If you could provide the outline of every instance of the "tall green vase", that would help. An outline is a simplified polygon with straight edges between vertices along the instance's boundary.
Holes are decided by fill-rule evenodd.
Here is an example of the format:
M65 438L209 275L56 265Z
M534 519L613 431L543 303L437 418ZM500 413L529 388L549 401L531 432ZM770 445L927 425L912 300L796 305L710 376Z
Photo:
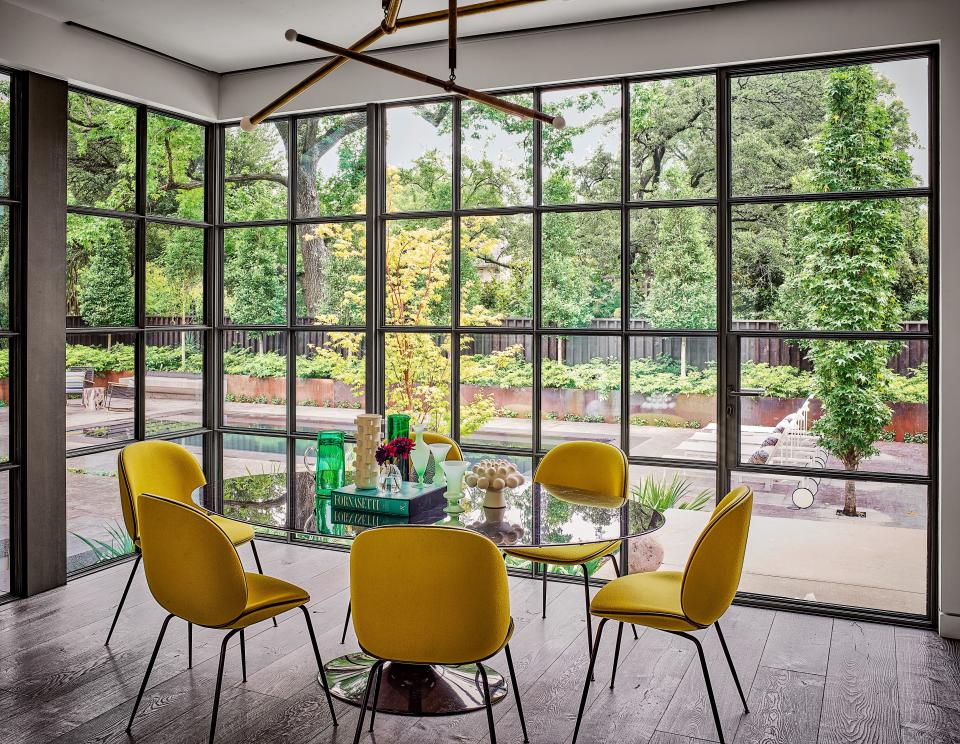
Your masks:
M386 423L386 441L389 442L398 437L410 438L410 415L403 413L395 413L387 416ZM399 458L397 465L401 473L401 477L403 481L409 480L409 463L407 458Z
M339 431L320 431L317 436L316 473L316 498L329 498L332 490L343 487L345 479L344 433Z

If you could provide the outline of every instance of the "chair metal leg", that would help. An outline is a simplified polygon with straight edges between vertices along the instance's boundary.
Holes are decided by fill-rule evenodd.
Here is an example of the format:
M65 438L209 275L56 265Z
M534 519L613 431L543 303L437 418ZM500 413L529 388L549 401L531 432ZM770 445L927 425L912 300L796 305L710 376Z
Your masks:
M348 631L349 626L351 617L352 606L352 602L348 602L348 606L341 639L341 645L345 644L345 638Z
M301 605L300 609L303 611L311 642L315 655L318 666L321 682L324 689L334 726L338 726L338 723L331 696L327 679L310 617L309 612L306 607Z
M121 611L126 599L138 567L142 558L142 554L138 551L130 574L118 605L104 645L107 646L109 643L119 618Z
M615 573L618 578L621 577L621 574L618 562L614 554L610 556ZM635 625L631 624L630 626L635 640L639 639L638 631Z
M615 679L618 665L618 661L623 631L624 623L620 622L618 626L617 638L616 643L611 676L610 689L614 689Z
M704 679L718 735L720 744L725 744L722 726L710 678L705 656L702 645L696 637L683 632L675 632L675 634L685 638L693 642L697 649L704 677Z
M529 742L518 684L517 677L515 672L509 644L507 644L504 649L508 665L509 672L516 701L517 708L522 728L524 743Z
M547 572L548 568L547 564L543 563L541 564L542 574L542 618L546 619L547 589Z
M588 645L588 655L591 651L593 646L592 625L590 610L590 603L591 599L590 594L589 577L586 564L581 564L583 573L585 596L586 620L586 625Z
M240 629L240 646L241 656L242 676L242 680L245 684L247 682L246 663L245 640L245 633L243 629Z
M371 711L371 717L369 731L372 733L374 729L375 718L378 704L382 678L383 667L382 665L378 671L375 686L373 705Z
M221 691L226 651L229 640L239 631L237 630L232 630L224 637L221 648L216 686L211 719L209 738L208 740L209 744L213 744L215 739L215 735Z
M492 703L489 687L488 677L485 669L482 663L478 663L478 667L482 680L483 685L484 701L486 709L488 726L490 737L490 744L496 744L496 738L495 725L493 716Z
M192 623L188 622L187 626L188 644L188 669L192 667L192 647L193 627Z
M362 733L364 719L369 700L370 693L374 678L378 673L384 662L378 659L371 668L368 677L358 719L357 727L354 740L354 744L359 744Z
M742 701L745 713L749 714L749 708L730 653L720 627L719 622L715 623L720 642L740 696Z
M576 742L581 724L591 681L593 677L594 668L601 638L607 619L603 617L598 625L596 641L592 649L591 655L580 704L573 739L573 744L576 744Z
M159 634L145 674L129 720L125 731L130 731L149 679L149 676L152 670L159 652L165 632L170 621L175 615L168 614L163 623Z
M253 554L258 571L262 576L264 573L262 566L255 543L255 540L251 540L250 543ZM277 617L273 617L272 620L274 627L277 627L278 625L276 618Z

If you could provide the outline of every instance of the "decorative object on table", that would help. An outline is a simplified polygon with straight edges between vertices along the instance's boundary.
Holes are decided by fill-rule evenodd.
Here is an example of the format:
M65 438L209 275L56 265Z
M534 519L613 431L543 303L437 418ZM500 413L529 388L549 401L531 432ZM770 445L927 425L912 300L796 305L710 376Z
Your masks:
M415 434L415 444L413 449L410 454L409 460L420 487L424 486L424 478L431 453L429 447L424 440L424 427L421 423L413 426Z
M484 520L467 525L469 529L484 535L499 546L510 546L522 541L526 531L522 525L510 523L505 520L506 508L496 508L483 507Z
M444 512L453 515L463 513L464 510L460 503L463 495L463 486L464 474L469 466L468 462L460 460L451 460L441 459L439 465L445 476L446 488L444 495L447 502Z
M385 438L388 442L401 437L406 438L410 438L410 415L405 413L395 413L388 415L386 419ZM409 480L409 460L405 458L395 463L400 471L402 480Z
M446 484L443 470L437 466L446 460L447 455L450 450L452 445L445 443L433 443L428 445L431 453L431 458L427 470L427 477L431 483L440 486Z
M511 462L501 459L485 459L475 464L465 476L465 481L468 486L483 489L485 493L483 507L500 508L506 505L503 494L504 488L517 488L525 482L525 478Z
M332 492L331 501L334 510L350 510L415 518L427 512L439 512L445 501L443 488L431 486L422 487L412 482L402 482L398 491L390 493L384 491L361 489L353 485L348 485Z
M312 445L304 452L303 461L308 472L312 474L315 484L315 494L317 498L328 498L332 489L344 486L345 479L344 432L335 430L318 431L316 445ZM309 457L315 452L315 467L311 470L309 463Z
M358 489L369 490L376 489L379 475L379 467L376 457L376 450L380 443L381 417L377 414L360 414L356 419L355 474L354 482Z
M375 454L376 459L380 469L379 482L378 480L380 490L390 493L398 491L403 480L397 463L406 461L415 443L407 437L397 437L378 447Z

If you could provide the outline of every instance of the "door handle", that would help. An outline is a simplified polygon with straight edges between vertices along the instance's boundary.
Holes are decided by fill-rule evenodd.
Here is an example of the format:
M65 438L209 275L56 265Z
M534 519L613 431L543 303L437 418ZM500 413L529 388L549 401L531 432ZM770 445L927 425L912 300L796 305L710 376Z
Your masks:
M727 395L734 397L757 397L765 395L765 389L757 388L753 388L737 389L732 386L728 386L727 391Z

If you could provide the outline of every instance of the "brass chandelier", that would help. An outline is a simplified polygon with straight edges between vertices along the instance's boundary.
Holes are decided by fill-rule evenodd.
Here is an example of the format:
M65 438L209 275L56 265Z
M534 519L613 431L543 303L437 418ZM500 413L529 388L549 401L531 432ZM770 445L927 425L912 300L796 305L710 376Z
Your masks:
M348 48L343 47L302 34L293 29L286 30L285 39L305 44L335 55L313 73L276 98L251 116L242 118L240 125L243 130L252 131L266 118L348 61L352 60L433 86L467 99L482 103L510 114L539 121L560 129L566 127L563 116L553 116L456 83L457 45L457 17L477 15L513 7L542 2L546 0L486 0L457 9L457 0L449 0L448 9L399 18L401 0L382 0L384 15L382 23ZM445 80L365 54L364 50L385 36L394 33L398 30L444 21L448 22L449 78Z

